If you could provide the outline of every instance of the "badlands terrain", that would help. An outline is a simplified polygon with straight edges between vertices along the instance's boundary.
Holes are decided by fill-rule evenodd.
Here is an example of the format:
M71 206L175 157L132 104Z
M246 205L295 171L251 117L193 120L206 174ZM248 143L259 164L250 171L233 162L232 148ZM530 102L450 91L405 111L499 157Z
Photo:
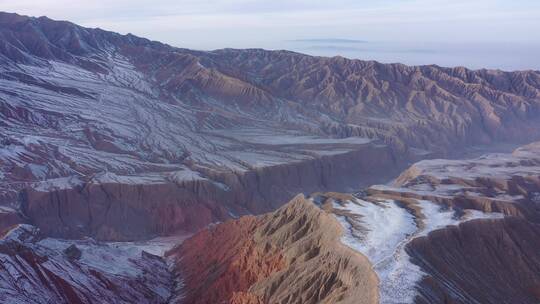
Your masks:
M184 278L188 303L488 303L538 303L540 297L540 142L517 149L513 154L490 154L472 160L429 160L416 163L390 185L373 186L353 195L340 193L317 193L308 199L300 195L273 213L255 217L246 217L207 228L168 253L174 259L175 271Z
M83 27L67 22L0 12L0 264L0 302L13 303L538 303L540 299L540 143L527 144L540 139L540 72L484 70L391 64L259 49L199 51L178 48L139 37ZM492 152L501 146L521 147L511 152L458 160L479 147Z

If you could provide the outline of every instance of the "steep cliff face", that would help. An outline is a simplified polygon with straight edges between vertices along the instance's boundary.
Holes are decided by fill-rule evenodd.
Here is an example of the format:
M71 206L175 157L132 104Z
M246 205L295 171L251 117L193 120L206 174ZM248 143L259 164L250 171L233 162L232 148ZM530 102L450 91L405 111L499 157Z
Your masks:
M147 239L157 235L166 235L183 230L188 231L195 231L215 221L229 217L225 204L219 204L217 199L210 200L204 197L198 197L196 193L172 183L166 184L128 184L111 183L107 184L89 184L68 189L55 190L48 192L41 192L30 189L24 192L22 199L22 212L28 216L30 222L40 228L45 234L56 237L79 238L86 236L91 236L101 240L117 240L121 241L143 239ZM192 183L202 183L200 191L205 191L204 187L212 187L211 191L206 193L220 194L215 188L204 183L196 181Z
M368 146L358 146L358 150L326 156L320 156L293 163L262 167L243 172L224 172L206 171L210 176L198 176L180 180L162 179L155 179L149 182L143 178L128 180L109 174L108 178L98 177L86 182L80 180L68 182L62 180L63 184L46 184L24 190L20 198L22 212L28 217L30 222L40 228L46 235L74 238L90 236L100 240L130 240L147 238L158 235L165 235L180 231L196 231L211 223L244 214L258 214L274 210L300 192L310 192L328 189L348 190L357 188L361 184L383 179L401 165L387 147L374 147Z
M538 198L540 170L540 144L534 143L517 149L512 154L489 154L476 159L462 160L432 160L418 162L405 171L392 185L371 186L351 201L357 203L339 203L336 207L343 219L344 226L349 228L351 238L344 241L368 256L379 276L382 303L394 303L397 296L409 303L538 303L540 247L539 236L539 203ZM395 243L393 259L386 259L379 254Z
M21 218L20 213L15 210L11 208L5 207L0 207L0 233L5 230L15 225L23 222L24 220Z
M450 69L433 66L413 67L339 58L314 57L285 51L241 50L195 51L177 48L131 35L122 35L98 29L83 28L72 23L0 13L0 178L0 194L3 204L16 207L21 192L30 187L22 197L29 219L49 231L39 218L46 217L59 225L57 235L77 235L80 231L104 238L132 238L179 229L195 230L208 222L223 219L230 212L237 214L266 212L289 200L295 193L322 190L349 190L342 185L357 187L371 176L383 176L389 165L458 151L466 144L489 143L500 140L523 141L540 136L539 72L473 71L461 68ZM171 213L178 215L178 220L160 225L151 220L140 222L148 210L139 199L153 197L164 201L150 217ZM116 215L123 215L125 222L142 224L131 236L108 222ZM33 206L70 210L54 218ZM86 184L96 176L110 174L121 177L97 182L98 186ZM76 187L65 187L60 180L76 182ZM215 197L224 197L225 205L219 207ZM75 203L70 207L63 201L67 196ZM98 222L108 228L97 231ZM165 197L155 194L163 189ZM182 190L172 186L180 182Z
M538 158L540 145L535 143L519 148L511 154L494 154L463 161L448 160L422 161L405 171L392 186L372 186L356 194L334 193L316 193L308 200L299 197L275 212L257 217L245 217L214 226L201 232L168 254L175 260L176 273L186 281L184 303L303 303L332 302L425 303L538 303L540 257L537 187L540 165ZM361 277L350 273L352 261L343 260L344 248L346 254L353 252L365 262ZM356 294L338 292L340 286L355 290ZM327 293L328 288L332 290L330 298L313 298Z
M301 196L297 197L275 212L257 217L246 217L209 227L167 254L174 259L175 269L185 283L183 303L377 303L377 280L366 258L338 242L343 229L333 216Z

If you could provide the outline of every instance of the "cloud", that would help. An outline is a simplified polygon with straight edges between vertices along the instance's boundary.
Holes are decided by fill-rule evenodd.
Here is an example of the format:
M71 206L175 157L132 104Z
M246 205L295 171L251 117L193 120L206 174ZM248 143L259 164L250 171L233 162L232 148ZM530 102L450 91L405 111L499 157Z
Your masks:
M299 39L287 40L291 42L306 43L326 43L345 44L363 44L368 42L364 40L352 39L332 38L314 38L310 39Z
M436 50L432 49L409 49L402 45L397 44L385 47L358 47L343 45L309 45L302 48L307 51L329 51L336 52L336 54L340 54L353 52L362 53L399 53L404 54L408 53L415 54L433 54L440 53Z

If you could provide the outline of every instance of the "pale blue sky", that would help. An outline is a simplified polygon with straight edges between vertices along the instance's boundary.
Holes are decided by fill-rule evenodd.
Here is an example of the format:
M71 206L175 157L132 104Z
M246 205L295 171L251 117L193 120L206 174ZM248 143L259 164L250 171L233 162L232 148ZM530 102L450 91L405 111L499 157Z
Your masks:
M308 0L229 0L213 1L191 0L156 0L150 1L132 0L0 0L0 10L35 16L45 15L55 19L69 20L88 27L98 27L123 33L128 32L181 47L203 49L261 47L271 49L290 49L317 55L342 55L355 58L412 64L464 65L473 68L540 69L540 5L540 0L336 0L332 1ZM338 39L361 40L365 43L349 43Z

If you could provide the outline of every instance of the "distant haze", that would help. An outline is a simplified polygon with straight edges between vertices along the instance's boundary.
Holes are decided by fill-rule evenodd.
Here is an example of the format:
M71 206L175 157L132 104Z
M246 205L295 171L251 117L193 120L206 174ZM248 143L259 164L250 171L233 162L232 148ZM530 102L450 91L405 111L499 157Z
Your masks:
M340 55L345 57L411 64L436 64L444 66L462 65L472 68L498 68L506 70L527 69L540 69L540 0L340 0L332 1L310 0L228 0L214 1L192 0L156 0L152 1L134 0L39 0L0 0L0 10L34 16L45 15L54 19L68 20L87 27L97 27L122 33L131 33L180 47L206 50L230 47L237 48L248 48L287 49L315 55L333 56Z

